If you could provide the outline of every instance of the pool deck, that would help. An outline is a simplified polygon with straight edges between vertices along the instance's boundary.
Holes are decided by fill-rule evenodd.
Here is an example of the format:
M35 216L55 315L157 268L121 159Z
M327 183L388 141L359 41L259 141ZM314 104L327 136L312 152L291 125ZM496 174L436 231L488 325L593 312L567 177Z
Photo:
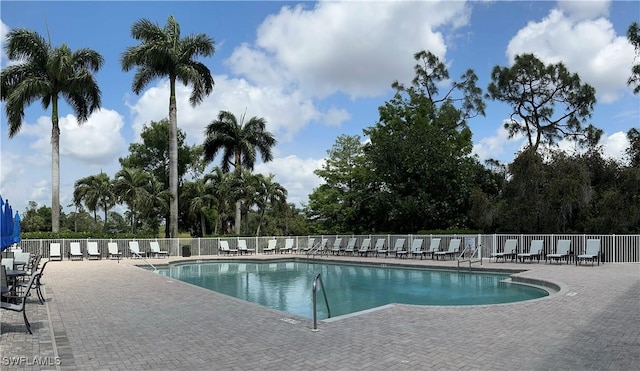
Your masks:
M28 302L27 313L34 335L26 333L21 314L0 310L0 370L71 370L443 370L636 370L640 364L640 264L605 264L600 266L533 263L524 264L483 262L482 269L520 270L516 277L555 283L560 290L546 298L517 303L461 307L433 307L406 305L390 305L381 309L318 324L319 331L312 331L312 320L277 311L184 283L135 267L139 259L51 262L42 277L47 304L41 305L33 298ZM340 257L317 258L323 260L381 262L388 264L410 264L440 267L455 267L457 263L414 259ZM186 259L173 257L168 259L149 259L153 264ZM249 259L274 259L282 256L257 254ZM194 260L219 257L193 257Z

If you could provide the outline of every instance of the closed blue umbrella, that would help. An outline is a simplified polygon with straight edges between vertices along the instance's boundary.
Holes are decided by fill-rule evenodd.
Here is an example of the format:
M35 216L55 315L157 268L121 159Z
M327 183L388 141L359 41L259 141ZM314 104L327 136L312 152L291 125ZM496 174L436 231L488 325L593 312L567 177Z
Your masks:
M4 209L2 212L2 221L0 222L1 236L1 246L0 251L4 250L13 243L13 212L8 200L6 200L4 204Z
M21 240L21 235L20 237L21 231L21 220L20 216L18 212L16 212L15 215L14 219L13 232L13 241L11 241L15 244L20 242Z

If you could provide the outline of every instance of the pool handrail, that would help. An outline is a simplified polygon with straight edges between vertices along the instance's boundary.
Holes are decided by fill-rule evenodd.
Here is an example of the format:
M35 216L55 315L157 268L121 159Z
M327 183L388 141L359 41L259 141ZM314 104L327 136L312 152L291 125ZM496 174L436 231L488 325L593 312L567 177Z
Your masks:
M332 317L331 316L328 300L326 295L326 291L323 284L320 272L315 277L313 281L313 293L312 297L313 315L313 327L312 331L318 331L317 326L317 300L316 296L317 290L317 282L319 281L321 286L328 314L328 318Z

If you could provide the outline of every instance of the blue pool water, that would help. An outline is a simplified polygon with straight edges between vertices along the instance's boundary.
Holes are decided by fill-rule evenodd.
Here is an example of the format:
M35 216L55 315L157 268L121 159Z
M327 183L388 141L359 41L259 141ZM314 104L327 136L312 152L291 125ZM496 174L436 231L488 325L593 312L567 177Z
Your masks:
M186 282L268 307L312 319L312 283L315 276L320 273L326 292L332 317L356 312L392 303L427 305L470 305L503 303L527 300L547 296L548 292L539 288L506 282L507 275L393 267L352 265L325 263L312 263L293 261L265 262L226 262L182 263L159 269L159 273ZM325 319L328 315L321 291L318 295L318 318Z

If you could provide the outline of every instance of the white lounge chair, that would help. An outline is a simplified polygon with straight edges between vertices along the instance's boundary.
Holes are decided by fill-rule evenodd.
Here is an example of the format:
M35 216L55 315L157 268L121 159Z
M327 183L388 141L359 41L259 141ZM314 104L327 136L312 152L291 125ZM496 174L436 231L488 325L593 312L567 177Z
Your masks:
M61 247L60 243L52 243L50 244L50 248L49 259L52 260L62 260Z
M461 239L451 239L449 243L448 249L445 251L439 251L434 253L436 260L439 260L439 257L443 257L443 260L450 256L453 258L458 251L461 244Z
M506 262L506 258L511 258L512 260L516 253L517 245L517 240L515 239L507 239L504 244L502 252L496 252L491 254L489 258L495 258L496 263L501 257L505 263Z
M231 249L229 246L228 241L226 241L222 240L224 241L220 241L220 252L224 253L228 255L232 254L236 255L238 254L238 250L236 249Z
M109 258L112 259L115 257L115 258L119 260L121 256L121 254L118 249L117 243L115 242L109 242L108 245L108 250Z
M70 260L77 259L83 260L83 254L79 242L71 242L70 245Z
M241 238L238 242L237 247L240 254L241 256L244 252L244 254L248 254L255 253L255 249L247 247L247 243L246 240L242 239Z
M429 248L425 251L423 255L425 256L428 254L432 255L431 256L431 258L433 261L435 252L439 251L440 247L440 243L441 239L439 238L432 238L430 244Z
M377 239L375 247L375 251L376 257L380 254L384 254L385 256L385 258L388 254L388 250L386 246L386 242L384 238L379 238L381 239Z
M556 252L551 254L546 254L545 264L547 259L550 261L556 260L560 263L562 259L566 259L568 265L569 259L568 260L570 250L571 240L558 240L556 247Z
M344 251L344 254L347 255L347 254L352 255L355 251L355 247L357 242L357 238L353 237L351 238L349 238L347 245Z
M358 250L358 254L362 256L366 256L370 253L373 253L373 250L371 250L371 238L365 238L362 243L359 249Z
M159 242L155 241L151 241L150 244L150 251L153 256L157 258L158 257L164 257L168 258L169 254L168 251L164 251L160 250Z
M307 253L313 249L315 244L315 238L309 238L306 247L305 246L302 250L302 252Z
M140 251L138 241L129 241L129 248L131 255L132 258L139 258L146 257L146 252Z
M419 255L422 259L423 254L426 253L422 250L423 240L424 239L414 239L412 242L411 253L412 257L415 257Z
M598 265L600 265L600 239L588 239L587 242L585 253L577 256L577 263L579 264L583 261L591 260L592 266L594 262L597 258Z
M280 253L292 253L294 246L294 239L292 238L287 238L286 240L285 238L285 243L284 247L279 250Z
M93 258L97 259L101 259L101 255L98 249L98 243L95 241L91 241L87 242L87 255L88 259L92 259Z
M533 258L537 258L538 262L540 261L540 257L542 253L543 244L543 240L532 240L530 245L530 249L528 253L519 253L516 257L523 263L525 259L529 259L533 262Z
M266 248L263 249L263 253L267 254L274 253L275 253L277 246L277 240L275 239L270 239Z
M397 239L395 242L394 248L395 256L398 257L402 257L400 258L407 256L408 251L404 249L405 239Z
M340 237L336 237L336 238L331 249L331 253L337 255L339 255L341 251L342 245L342 238Z

